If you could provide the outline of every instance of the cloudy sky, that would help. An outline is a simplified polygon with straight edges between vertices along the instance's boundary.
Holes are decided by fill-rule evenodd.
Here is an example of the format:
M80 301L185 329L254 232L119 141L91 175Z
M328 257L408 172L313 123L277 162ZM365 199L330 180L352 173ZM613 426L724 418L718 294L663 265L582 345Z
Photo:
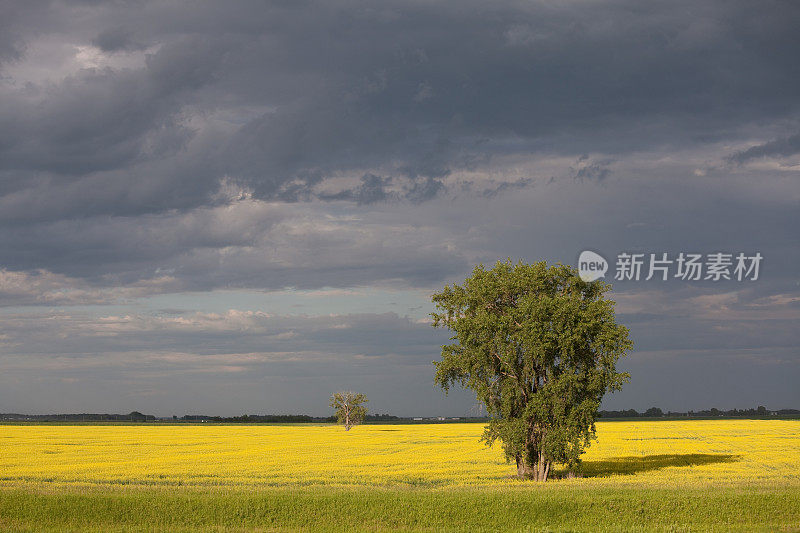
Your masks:
M433 386L433 365L448 334L429 327L430 293L468 276L474 264L506 258L576 264L580 251L590 249L609 259L611 279L618 253L762 254L758 280L637 280L613 281L620 321L629 327L636 347L620 366L632 374L631 384L605 401L605 408L800 408L800 231L800 4L793 2L686 1L326 2L0 2L0 412L147 412L159 415L303 412L323 416L330 392L345 388L367 393L372 411L406 415L475 415L474 395L456 391L447 396Z

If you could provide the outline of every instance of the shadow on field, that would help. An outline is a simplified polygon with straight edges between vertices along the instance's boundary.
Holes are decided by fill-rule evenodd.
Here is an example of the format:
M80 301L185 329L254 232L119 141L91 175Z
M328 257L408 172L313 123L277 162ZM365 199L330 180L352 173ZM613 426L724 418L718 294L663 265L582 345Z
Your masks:
M633 456L618 457L599 461L587 461L582 464L582 474L586 477L602 477L614 475L628 475L670 467L682 467L721 463L734 462L738 460L740 456L728 454L665 454L661 455Z

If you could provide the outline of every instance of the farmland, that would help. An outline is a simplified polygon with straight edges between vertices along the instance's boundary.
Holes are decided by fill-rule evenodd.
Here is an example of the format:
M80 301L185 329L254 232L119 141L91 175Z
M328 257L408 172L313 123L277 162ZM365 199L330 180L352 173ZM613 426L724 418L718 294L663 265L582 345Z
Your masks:
M796 530L800 527L800 420L723 420L719 421L647 421L598 423L598 439L584 456L583 477L539 484L515 479L513 466L506 463L499 447L487 448L480 442L481 424L364 425L348 432L331 425L0 425L0 528L15 529L254 529L484 529L549 530L687 529Z

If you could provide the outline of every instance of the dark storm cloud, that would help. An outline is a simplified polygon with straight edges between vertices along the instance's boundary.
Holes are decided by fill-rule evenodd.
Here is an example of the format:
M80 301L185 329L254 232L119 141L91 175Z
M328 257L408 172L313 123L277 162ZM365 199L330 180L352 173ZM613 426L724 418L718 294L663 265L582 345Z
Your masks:
M47 358L68 355L77 359L110 353L162 353L193 354L192 361L202 364L203 356L224 355L261 354L245 364L253 366L265 361L292 359L313 353L313 359L336 359L342 357L397 358L397 363L429 365L436 354L436 345L447 340L447 335L424 322L418 322L394 313L311 316L271 315L264 312L232 310L222 313L181 313L176 316L136 315L90 317L77 314L51 313L46 321L38 314L5 314L5 342L11 346L6 355L27 355Z
M356 187L331 194L321 194L320 198L324 200L350 200L355 201L360 204L366 204L386 201L396 196L385 189L392 182L391 178L385 178L371 174L366 174L360 178L360 184Z
M610 175L611 171L607 166L614 160L596 161L590 161L588 155L584 154L579 157L575 166L570 168L570 173L575 180L582 181L591 180L598 181L602 181Z
M741 164L751 160L761 158L773 156L790 156L800 153L800 133L788 137L777 139L737 152L728 158L735 163Z
M42 20L46 18L45 14L47 7L44 3L25 3L5 2L2 6L2 16L0 16L0 69L5 63L20 59L24 55L26 41L36 36L37 32L36 27ZM0 75L2 77L2 69Z
M122 27L106 29L97 35L97 37L91 42L96 46L105 52L115 52L120 51L139 50L147 47L137 42L128 30Z
M404 222L361 221L365 215L348 208L339 213L318 213L319 206L270 203L243 197L206 208L132 217L87 217L36 225L10 227L0 234L0 244L5 250L3 266L11 271L0 277L0 293L9 296L0 305L47 304L53 299L89 303L127 296L119 287L129 287L131 296L161 291L206 290L223 287L264 289L342 287L380 282L427 286L442 281L452 270L461 271L468 265L463 253L441 246L452 238L449 233L433 225ZM52 272L23 274L45 263Z
M3 88L7 111L0 117L2 172L13 179L26 175L25 185L16 182L19 205L34 202L19 191L47 183L34 200L43 212L57 203L59 211L85 212L87 205L62 193L77 182L117 192L95 200L106 213L159 210L201 204L212 194L217 180L227 175L249 184L258 197L277 198L301 184L314 185L336 172L382 167L394 177L413 177L407 196L413 201L425 201L445 189L440 178L477 160L508 151L584 151L589 146L619 153L663 143L683 145L734 136L752 122L797 114L798 69L793 52L800 44L796 31L800 10L792 3L651 4L645 9L636 3L597 4L458 4L325 2L320 4L240 3L225 7L213 3L100 5L92 11L74 4L53 4L41 29L33 17L17 17L16 31L28 49L44 38L61 39L66 45L95 44L101 51L116 52L152 47L143 66L125 69L111 67L79 72L45 86ZM192 157L190 119L239 112L226 130L206 131L215 150L201 170L181 160ZM139 188L134 182L153 179L171 186ZM505 139L514 145L496 146Z
M762 279L751 285L615 283L623 319L631 325L642 357L629 362L637 377L623 407L649 407L648 385L669 400L662 376L681 377L675 366L694 365L681 390L684 401L704 401L712 393L734 405L751 374L771 365L763 380L776 386L771 398L793 408L800 399L784 380L797 374L798 237L797 166L771 160L797 155L800 117L800 4L789 2L630 2L233 2L24 2L3 5L0 20L0 233L1 378L12 366L19 380L6 377L0 394L25 397L26 383L41 383L56 403L72 379L88 379L86 394L98 399L126 389L125 376L135 376L144 391L165 393L175 405L189 405L199 389L218 399L232 382L242 395L224 409L253 404L268 382L272 399L285 394L289 411L300 387L327 394L329 386L353 387L344 377L356 366L377 394L388 391L408 410L434 405L429 369L420 363L440 340L423 326L397 316L375 315L341 318L214 317L202 308L177 317L146 317L135 308L144 299L174 293L185 291L341 287L431 288L463 280L473 264L507 257L572 263L579 252L762 252L765 257ZM77 315L74 305L125 307L114 319ZM159 371L178 372L184 364L197 376L172 387ZM38 306L28 318L11 318L15 306ZM724 383L714 381L713 368L728 357ZM247 359L267 344L271 357Z

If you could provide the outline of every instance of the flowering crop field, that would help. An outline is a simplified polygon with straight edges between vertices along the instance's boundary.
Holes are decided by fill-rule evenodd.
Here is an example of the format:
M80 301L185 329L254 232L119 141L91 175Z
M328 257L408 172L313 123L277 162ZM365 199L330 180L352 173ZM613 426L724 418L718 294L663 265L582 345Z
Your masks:
M515 466L505 463L500 447L486 448L479 440L482 424L455 424L364 425L347 432L333 425L0 425L0 529L148 529L400 529L647 530L651 529L800 530L800 420L722 420L712 421L598 422L596 440L585 455L582 477L539 483L514 479Z

